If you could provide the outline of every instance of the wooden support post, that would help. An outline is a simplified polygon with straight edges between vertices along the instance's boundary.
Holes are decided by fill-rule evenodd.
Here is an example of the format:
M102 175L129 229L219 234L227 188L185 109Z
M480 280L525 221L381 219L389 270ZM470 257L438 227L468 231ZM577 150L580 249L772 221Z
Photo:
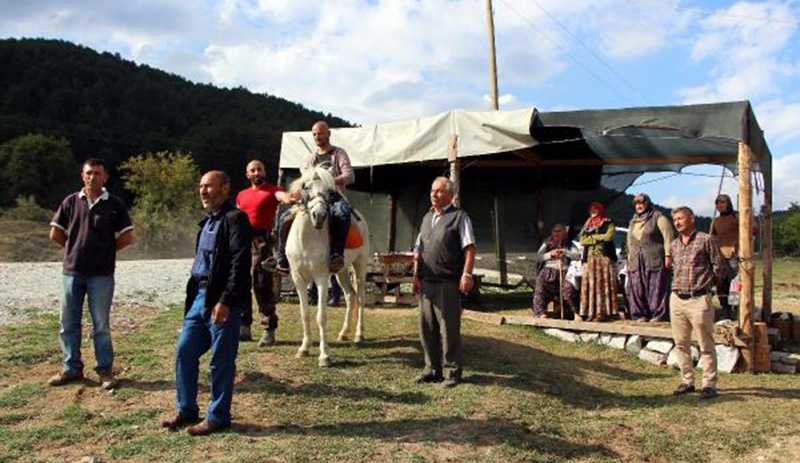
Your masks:
M761 165L764 183L764 198L762 222L760 228L762 239L763 274L762 289L762 321L768 322L770 318L772 310L772 298L773 280L772 276L773 258L772 217L772 165L771 158L767 160L763 160Z
M396 252L396 227L397 205L397 195L393 193L389 197L389 213L388 236L388 247L390 252Z
M450 179L453 183L458 193L453 201L455 205L460 207L462 194L460 182L460 162L458 156L458 135L450 135L448 142L448 159L450 166Z
M753 157L750 146L740 141L738 155L739 230L739 240L740 258L739 271L741 283L739 327L747 340L747 347L741 349L744 365L744 371L750 373L754 372L755 337L752 317L754 294L754 283L755 265L753 261L752 236L753 229L751 171Z
M494 196L494 225L495 255L499 273L500 273L500 283L502 287L508 284L508 279L505 247L503 231L504 226L503 201L501 196Z

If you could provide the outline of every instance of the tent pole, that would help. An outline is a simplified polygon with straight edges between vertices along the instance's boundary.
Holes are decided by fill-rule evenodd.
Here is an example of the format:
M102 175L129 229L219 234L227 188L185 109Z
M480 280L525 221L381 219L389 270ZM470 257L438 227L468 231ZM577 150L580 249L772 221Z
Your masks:
M388 236L388 242L389 252L396 252L396 229L397 207L397 194L393 193L389 195L389 213Z
M751 171L753 156L749 145L743 142L739 142L738 159L738 167L739 177L738 182L739 204L739 242L740 256L739 272L742 285L740 297L739 327L744 335L748 347L741 349L744 365L744 372L754 373L754 363L755 341L752 316L754 293L754 279L755 265L753 261L752 238L752 227L753 223L752 210L752 196Z
M762 234L763 279L762 284L762 321L769 321L772 309L772 298L773 280L772 276L773 258L772 219L772 164L771 159L766 160L762 160L762 171L764 182L764 198L762 224L760 229Z
M504 224L503 203L503 198L498 195L494 195L494 227L495 251L498 270L500 274L500 285L504 287L508 284L506 255L503 231Z
M462 194L460 182L460 162L458 156L458 135L450 135L448 141L448 150L449 172L450 180L454 185L457 193L453 201L456 206L460 207Z

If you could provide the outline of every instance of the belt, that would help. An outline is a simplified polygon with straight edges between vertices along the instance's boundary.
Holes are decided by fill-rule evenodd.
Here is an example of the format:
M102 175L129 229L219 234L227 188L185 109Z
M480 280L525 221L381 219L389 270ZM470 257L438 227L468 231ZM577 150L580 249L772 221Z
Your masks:
M704 296L708 294L708 290L706 289L702 289L704 290L693 291L695 292L684 293L680 293L676 291L672 291L679 299L686 300L692 298L694 298Z

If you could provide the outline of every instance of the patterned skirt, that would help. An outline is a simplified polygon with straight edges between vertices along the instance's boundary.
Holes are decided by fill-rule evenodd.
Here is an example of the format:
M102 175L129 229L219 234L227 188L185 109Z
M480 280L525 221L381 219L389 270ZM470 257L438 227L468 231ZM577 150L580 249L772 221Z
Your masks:
M580 303L580 315L587 321L601 321L607 319L609 315L618 315L618 307L616 298L617 290L616 263L606 256L589 256L587 262L583 264Z

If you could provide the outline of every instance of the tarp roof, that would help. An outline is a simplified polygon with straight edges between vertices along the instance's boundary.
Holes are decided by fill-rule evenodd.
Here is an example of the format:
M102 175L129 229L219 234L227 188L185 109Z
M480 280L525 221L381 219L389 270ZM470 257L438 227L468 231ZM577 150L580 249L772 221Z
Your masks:
M678 170L690 164L726 164L735 174L739 142L748 143L756 161L752 167L770 176L771 156L749 101L735 102L678 106L551 112L539 112L533 108L511 111L475 111L453 110L435 116L356 128L332 129L332 143L347 150L354 168L400 165L443 166L448 160L448 141L451 135L457 135L457 153L469 168L501 168L586 167L603 174L636 174L653 171ZM299 168L315 146L310 132L288 132L283 134L280 168Z

